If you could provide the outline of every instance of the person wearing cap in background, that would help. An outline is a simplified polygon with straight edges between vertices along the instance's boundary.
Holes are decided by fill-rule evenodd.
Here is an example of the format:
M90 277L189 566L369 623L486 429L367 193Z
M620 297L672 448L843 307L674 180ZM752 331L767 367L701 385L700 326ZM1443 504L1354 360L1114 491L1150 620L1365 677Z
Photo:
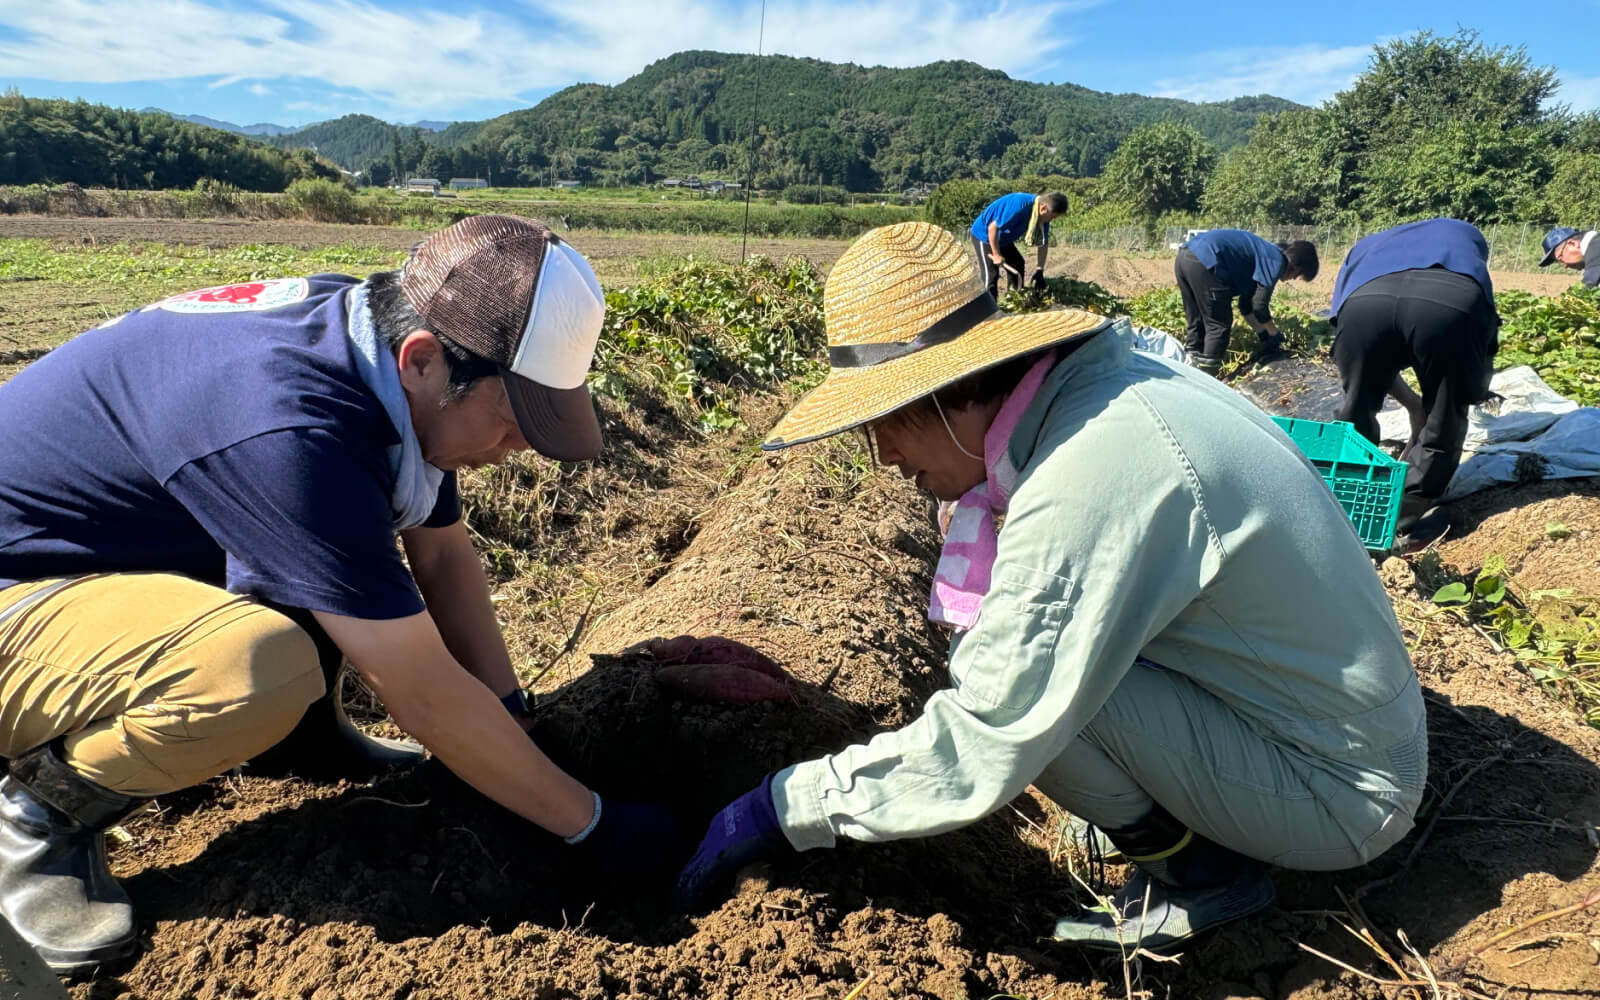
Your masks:
M969 256L943 229L910 222L869 232L842 256L829 274L824 301L831 373L776 425L764 447L781 449L863 427L878 458L939 500L957 502L934 577L929 617L954 628L947 689L934 694L917 720L858 745L778 771L719 812L678 881L679 905L701 905L746 864L835 845L840 837L872 842L940 834L992 814L1031 784L1109 840L1138 872L1113 898L1120 917L1093 910L1061 919L1055 938L1093 948L1162 947L1269 905L1276 895L1266 865L1322 871L1360 865L1387 850L1410 830L1426 781L1423 698L1391 605L1348 518L1297 448L1259 408L1190 368L1132 349L1132 327L1073 309L1012 316L998 312Z
M1320 271L1315 245L1305 240L1274 244L1248 231L1216 228L1191 237L1178 251L1174 269L1186 317L1186 348L1193 366L1215 377L1226 359L1232 327L1232 300L1237 298L1240 314L1257 334L1258 344L1253 356L1264 359L1281 351L1283 337L1270 316L1269 304L1277 282L1296 278L1310 283Z
M347 656L402 728L478 791L577 847L598 865L642 872L662 862L672 823L664 808L606 800L554 765L525 734L530 713L492 610L486 578L462 521L456 474L530 448L560 462L595 458L602 438L585 380L603 321L604 296L586 259L540 223L509 216L477 216L428 236L400 270L359 279L329 274L243 283L175 296L120 317L51 351L0 388L0 625L0 753L11 762L0 787L0 913L56 970L73 973L128 954L137 943L130 899L107 871L102 832L148 799L197 783L276 748L293 768L355 778L422 754L409 740L380 745L357 732L339 710L333 676Z
M971 225L970 231L978 261L990 294L998 297L998 283L1002 268L1009 273L1008 286L1014 289L1021 287L1025 263L1015 244L1020 240L1029 247L1037 247L1035 268L1029 280L1035 287L1042 287L1049 243L1049 224L1052 219L1065 213L1069 207L1066 196L1060 192L1038 195L1017 192L1005 195L988 204Z
M1540 264L1541 269L1557 261L1567 268L1582 271L1581 279L1586 286L1593 287L1600 286L1600 239L1596 230L1580 231L1570 227L1556 227L1547 233L1543 241L1545 255Z
M1376 445L1381 439L1376 415L1389 395L1409 412L1412 436L1401 456L1409 465L1395 534L1402 548L1433 540L1448 526L1448 511L1429 514L1459 466L1471 407L1488 399L1499 330L1485 238L1476 227L1456 219L1441 218L1405 224L1364 237L1347 254L1337 278L1329 317L1337 330L1332 352L1340 373L1344 395L1334 419L1347 421ZM1413 391L1399 373L1409 367L1415 372L1422 394Z

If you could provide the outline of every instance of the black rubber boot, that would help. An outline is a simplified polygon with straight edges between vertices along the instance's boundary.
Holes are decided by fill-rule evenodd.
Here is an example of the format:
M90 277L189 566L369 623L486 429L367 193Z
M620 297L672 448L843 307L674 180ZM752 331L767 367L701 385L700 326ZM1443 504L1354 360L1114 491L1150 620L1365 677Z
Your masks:
M313 780L338 780L365 781L392 770L411 767L421 763L425 755L423 748L413 741L369 736L352 723L344 709L340 694L343 669L336 673L329 685L329 693L311 704L294 729L276 745L249 762L247 774L270 777L291 774Z
M1141 822L1127 827L1103 830L1105 835L1138 870L1133 878L1110 898L1109 907L1058 921L1054 934L1057 940L1093 949L1130 952L1137 948L1156 950L1171 947L1203 931L1259 911L1274 902L1276 889L1262 864L1205 839L1184 826L1158 805Z
M81 973L131 954L136 945L132 901L110 873L106 863L103 832L146 801L104 789L78 774L62 760L54 743L32 750L11 762L9 775L0 780L0 913L16 932L58 973Z
M1189 359L1192 366L1198 370L1218 379L1223 362L1223 358L1215 358L1203 355L1190 355Z

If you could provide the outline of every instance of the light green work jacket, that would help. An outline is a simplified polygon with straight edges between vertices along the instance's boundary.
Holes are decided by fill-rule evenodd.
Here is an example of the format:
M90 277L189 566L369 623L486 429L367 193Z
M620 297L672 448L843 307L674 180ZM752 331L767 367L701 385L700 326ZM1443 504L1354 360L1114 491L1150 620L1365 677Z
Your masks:
M1368 822L1375 812L1413 817L1425 784L1424 710L1420 690L1391 605L1350 521L1304 456L1268 416L1229 388L1182 365L1133 350L1127 325L1119 322L1057 364L1009 441L1020 474L999 539L992 584L978 622L951 647L951 687L934 694L916 721L846 750L779 771L772 787L781 825L796 850L832 846L838 836L873 842L935 834L973 823L1016 796L1076 739L1139 656L1185 675L1229 704L1256 732L1292 755L1335 821ZM1356 843L1373 831L1349 829Z

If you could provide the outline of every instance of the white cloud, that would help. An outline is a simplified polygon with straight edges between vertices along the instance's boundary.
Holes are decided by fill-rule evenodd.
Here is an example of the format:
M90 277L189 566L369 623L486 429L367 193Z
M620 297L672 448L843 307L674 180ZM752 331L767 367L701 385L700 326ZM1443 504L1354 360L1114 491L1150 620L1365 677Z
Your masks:
M1205 53L1193 58L1194 71L1181 76L1154 81L1156 95L1199 101L1223 100L1243 95L1270 94L1306 104L1318 104L1350 85L1366 66L1372 53L1372 44L1332 47L1310 45L1287 49L1237 49Z
M1555 102L1568 104L1574 112L1600 110L1600 77L1564 77L1561 82L1560 88L1554 97Z
M249 10L227 0L147 0L134 18L118 0L59 0L48 5L20 4L0 14L0 24L20 34L16 42L0 42L0 77L29 77L82 84L219 77L213 87L298 77L364 93L388 111L444 111L473 102L517 99L518 95L581 81L617 83L652 61L686 48L751 52L757 40L759 7L730 0L619 0L613 3L564 3L548 0L474 9L401 11L369 0L260 0ZM767 10L764 51L874 65L910 66L959 57L1020 74L1042 64L1073 42L1069 35L1054 34L1044 43L1021 28L1096 5L1104 0L1047 0L1030 6L1016 0L804 0Z
M265 85L259 82L254 82L247 88L249 92L257 96L269 96L273 91Z

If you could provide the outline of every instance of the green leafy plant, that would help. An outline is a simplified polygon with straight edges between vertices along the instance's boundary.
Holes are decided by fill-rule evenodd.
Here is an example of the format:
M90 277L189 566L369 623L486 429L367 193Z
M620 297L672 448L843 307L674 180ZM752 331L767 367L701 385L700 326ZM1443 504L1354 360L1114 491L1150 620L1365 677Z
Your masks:
M1550 589L1521 592L1513 582L1502 557L1491 554L1471 581L1455 581L1438 588L1431 600L1445 612L1456 614L1490 634L1547 693L1572 706L1591 725L1600 727L1600 598L1577 596L1569 589Z
M1096 283L1062 276L1047 279L1043 288L1029 287L1021 289L1009 289L1002 296L999 303L1002 309L1012 313L1032 313L1063 306L1083 309L1106 316L1124 315L1128 311L1127 303Z
M1576 285L1556 297L1542 297L1515 290L1497 292L1496 307L1501 316L1500 349L1495 361L1497 369L1529 364L1553 389L1583 405L1600 405L1600 290Z
M660 263L636 285L607 292L607 316L589 383L598 392L623 399L634 384L644 381L693 411L697 423L707 431L732 429L740 423L731 405L738 390L768 389L788 380L811 381L822 373L823 330L820 275L803 257L780 262L757 256L741 264L694 258Z

